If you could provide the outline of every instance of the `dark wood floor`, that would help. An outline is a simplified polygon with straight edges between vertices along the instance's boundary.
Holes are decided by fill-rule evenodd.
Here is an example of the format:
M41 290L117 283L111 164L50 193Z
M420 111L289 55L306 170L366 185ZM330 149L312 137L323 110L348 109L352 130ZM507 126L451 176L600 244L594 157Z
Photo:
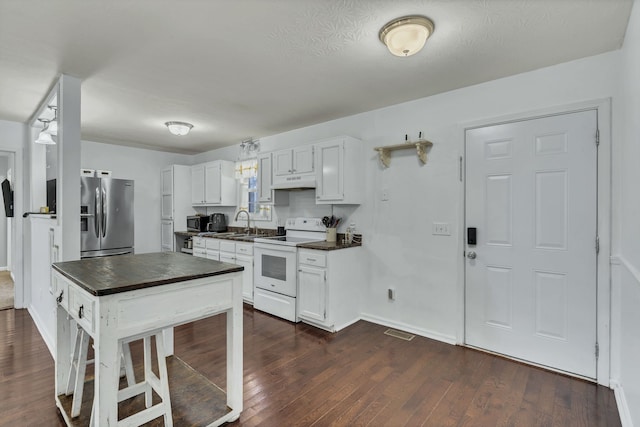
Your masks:
M295 325L244 307L244 412L234 426L273 426L312 425L361 426L619 426L620 421L612 391L606 388L483 353L418 337L409 342L384 335L385 327L361 321L337 334L330 334L303 324ZM63 426L54 403L53 380L53 361L26 310L11 310L0 311L0 426ZM225 385L225 317L219 316L176 328L175 353L218 385Z

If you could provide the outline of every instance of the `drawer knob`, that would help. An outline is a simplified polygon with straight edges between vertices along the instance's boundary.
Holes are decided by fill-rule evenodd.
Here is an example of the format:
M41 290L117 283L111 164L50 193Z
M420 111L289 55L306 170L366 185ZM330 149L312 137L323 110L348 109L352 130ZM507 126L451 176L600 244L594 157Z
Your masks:
M63 298L64 290L61 290L61 291L58 297L56 297L56 301L58 304L62 302Z
M78 315L79 319L82 319L84 315L84 307L85 306L81 305L78 310Z

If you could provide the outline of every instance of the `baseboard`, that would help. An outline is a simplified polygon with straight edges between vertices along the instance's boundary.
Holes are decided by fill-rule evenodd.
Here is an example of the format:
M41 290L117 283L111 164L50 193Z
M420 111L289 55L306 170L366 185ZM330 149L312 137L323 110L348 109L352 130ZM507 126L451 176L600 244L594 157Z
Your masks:
M404 331L421 336L443 342L454 345L456 344L456 337L428 330L413 327L413 326L400 322L394 321L366 313L362 313L361 319L367 321L381 325Z
M14 271L10 271L10 275L14 283L15 283L15 276L13 272Z
M8 266L0 266L0 271L6 271L8 270Z
M37 313L37 312L31 305L28 307L28 311L32 318L40 334L48 348L50 353L55 361L55 354L54 339L46 332L47 330L42 320Z
M617 405L622 427L633 427L633 423L631 417L630 411L627 402L623 387L618 381L610 380L610 385L613 390Z

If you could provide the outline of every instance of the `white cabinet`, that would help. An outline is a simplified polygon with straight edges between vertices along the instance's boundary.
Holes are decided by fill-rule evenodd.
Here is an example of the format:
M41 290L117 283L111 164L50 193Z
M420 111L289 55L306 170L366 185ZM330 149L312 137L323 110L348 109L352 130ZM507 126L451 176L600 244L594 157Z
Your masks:
M260 154L257 158L258 165L257 188L257 195L259 203L278 205L288 205L289 201L289 192L285 191L272 190L272 153L266 153L264 154Z
M298 272L299 289L298 293L299 317L305 317L309 319L324 322L326 318L326 268L321 268L313 267L305 265L300 265Z
M315 187L314 162L314 149L313 145L308 145L277 151L272 153L272 187L279 188L295 188L296 186Z
M358 320L361 313L363 265L363 255L361 246L345 249L327 251L300 249L298 253L298 317L302 321L333 332L340 330Z
M205 203L205 168L204 164L201 164L192 166L191 171L191 200L193 205L200 205Z
M364 194L363 171L362 141L346 136L321 141L315 144L316 204L362 204Z
M193 237L193 255L203 257L214 260L240 265L244 267L242 278L243 282L243 299L249 303L253 303L254 286L253 271L253 243L236 242L228 240L222 239L198 237Z
M191 201L194 206L206 206L210 205L221 206L235 206L237 199L237 192L234 165L232 161L225 161L220 160L191 166Z
M161 252L170 252L174 251L175 240L174 235L174 222L170 220L161 220Z
M183 165L171 165L161 171L161 251L172 251L176 250L175 245L174 231L187 231L186 217L194 213L189 196L191 185L191 167Z

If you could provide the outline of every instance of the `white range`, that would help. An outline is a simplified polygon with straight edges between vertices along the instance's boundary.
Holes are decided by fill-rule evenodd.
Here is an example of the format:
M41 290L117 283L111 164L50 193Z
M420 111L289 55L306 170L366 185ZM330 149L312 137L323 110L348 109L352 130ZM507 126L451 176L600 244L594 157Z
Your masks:
M254 239L254 287L254 308L293 322L298 322L296 298L297 294L297 246L300 244L326 240L326 229L320 218L291 218L286 221L286 235Z

